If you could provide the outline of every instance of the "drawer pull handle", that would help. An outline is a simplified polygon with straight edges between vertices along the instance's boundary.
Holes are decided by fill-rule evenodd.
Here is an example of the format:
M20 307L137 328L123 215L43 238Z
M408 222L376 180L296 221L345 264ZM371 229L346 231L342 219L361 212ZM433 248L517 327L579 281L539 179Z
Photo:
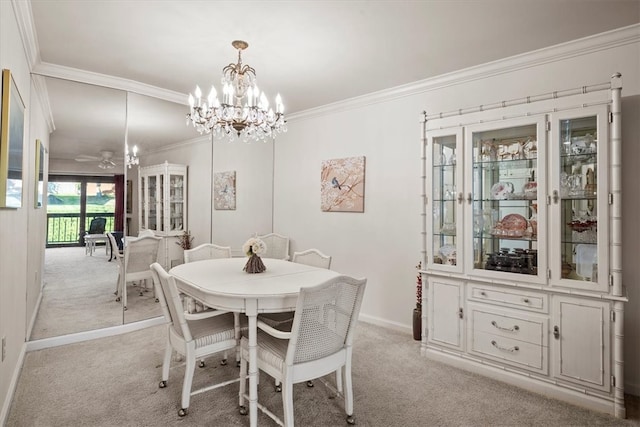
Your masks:
M516 346L509 348L503 347L497 344L495 340L492 340L491 343L493 346L500 350L510 352L514 352L519 351L519 347L517 346Z
M530 302L531 301L527 298L524 298L523 301L524 303L529 304Z
M482 291L480 293L481 296L487 296L486 292Z
M508 328L498 325L496 321L493 321L491 322L492 326L493 326L498 329L511 332L519 331L519 327L518 325L514 325L513 328Z

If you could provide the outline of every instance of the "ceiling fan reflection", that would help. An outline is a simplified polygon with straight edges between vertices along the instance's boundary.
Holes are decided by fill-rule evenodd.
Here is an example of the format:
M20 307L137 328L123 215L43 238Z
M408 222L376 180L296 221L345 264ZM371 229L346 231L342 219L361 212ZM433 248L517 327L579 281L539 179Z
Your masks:
M100 152L100 156L82 155L76 156L75 161L82 162L98 162L98 167L102 169L112 169L116 167L116 164L113 160L114 153L112 151L102 150Z

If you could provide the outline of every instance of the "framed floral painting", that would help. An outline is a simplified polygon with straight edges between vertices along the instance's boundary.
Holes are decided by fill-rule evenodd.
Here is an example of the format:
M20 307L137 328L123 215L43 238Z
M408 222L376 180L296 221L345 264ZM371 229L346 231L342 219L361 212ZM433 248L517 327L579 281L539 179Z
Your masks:
M236 210L236 171L227 171L225 172L218 172L214 173L214 209L219 210Z
M365 156L326 160L322 161L321 176L321 210L324 212L364 212L365 166Z
M10 71L5 68L2 72L2 89L0 118L0 208L22 208L23 170L24 131L25 115L25 105Z

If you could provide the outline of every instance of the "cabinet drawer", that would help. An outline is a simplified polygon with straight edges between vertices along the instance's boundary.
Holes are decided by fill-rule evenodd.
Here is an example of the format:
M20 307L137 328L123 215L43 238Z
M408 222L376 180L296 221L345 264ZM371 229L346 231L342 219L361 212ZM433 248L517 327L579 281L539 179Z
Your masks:
M532 319L518 314L510 315L496 313L489 309L485 309L481 307L470 305L470 327L473 331L477 331L503 338L513 339L536 345L544 345L543 339L546 322L542 319Z
M477 354L493 359L497 359L511 365L545 374L547 373L546 354L547 348L542 346L509 338L495 334L486 333L479 330L474 330L471 336L470 351Z
M524 291L517 289L512 290L477 284L470 284L469 300L481 301L509 307L547 313L548 311L548 297L546 294Z

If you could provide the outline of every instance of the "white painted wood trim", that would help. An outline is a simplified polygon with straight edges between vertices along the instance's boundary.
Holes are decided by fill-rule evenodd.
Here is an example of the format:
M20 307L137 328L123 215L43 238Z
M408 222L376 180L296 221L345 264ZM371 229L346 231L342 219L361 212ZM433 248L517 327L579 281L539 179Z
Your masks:
M27 341L29 341L31 337L37 316L39 312L39 310L43 296L42 287L41 287L35 307L33 312L27 329L26 340Z
M87 331L61 336L31 341L26 343L26 352L34 351L70 344L127 333L166 323L165 317L154 318L101 329ZM19 366L23 366L21 362Z
M480 374L524 389L529 391L589 409L612 415L616 415L614 404L610 399L589 394L580 390L554 382L547 383L532 376L525 376L516 372L511 372L507 369L492 366L486 363L480 363L462 354L456 355L430 348L423 352L428 358L448 364L464 370Z
M16 365L14 369L6 396L4 401L2 405L2 409L0 413L0 426L5 426L7 421L10 409L18 382L23 365L26 352L26 344L22 346Z
M629 26L544 48L498 60L411 83L336 102L331 104L286 115L288 121L314 117L330 113L357 108L361 108L368 105L437 90L519 70L538 66L621 46L640 41L640 23Z
M32 73L45 76L69 80L136 93L184 105L188 105L188 95L178 92L127 79L59 65L44 62L40 62L32 66Z

